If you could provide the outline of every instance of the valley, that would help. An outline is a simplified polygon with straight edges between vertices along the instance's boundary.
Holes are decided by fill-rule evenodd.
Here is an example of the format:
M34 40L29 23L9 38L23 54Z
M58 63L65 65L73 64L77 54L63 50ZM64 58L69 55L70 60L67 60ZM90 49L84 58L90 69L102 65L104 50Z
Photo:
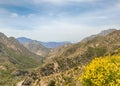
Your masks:
M120 0L0 0L0 86L120 86Z
M118 66L120 61L119 57L120 53L120 30L115 30L107 29L109 30L101 31L105 34L103 35L97 35L94 37L88 37L79 42L74 44L68 43L63 44L65 45L60 45L57 47L53 48L49 48L43 45L38 41L34 40L21 40L10 37L5 36L3 33L0 33L0 78L2 78L2 80L0 80L0 86L27 86L84 86L82 81L81 80L82 75L85 70L86 65L90 63L93 59L97 58L102 57L103 59L107 57L114 57L114 58L118 57ZM118 75L118 79L119 81L119 77Z

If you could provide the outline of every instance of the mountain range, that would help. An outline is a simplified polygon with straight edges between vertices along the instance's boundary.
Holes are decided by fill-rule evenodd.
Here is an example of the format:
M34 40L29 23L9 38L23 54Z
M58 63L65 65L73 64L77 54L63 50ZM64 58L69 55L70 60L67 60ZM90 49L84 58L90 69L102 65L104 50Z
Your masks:
M120 55L120 30L112 29L108 29L110 30L105 30L93 36L88 37L77 43L73 44L72 44L68 42L52 42L48 42L49 47L47 47L39 41L30 39L24 37L15 39L14 37L8 37L2 33L0 33L0 78L2 78L2 80L0 80L0 86L15 86L17 82L22 81L21 85L18 86L65 86L66 83L69 83L73 81L71 77L75 77L81 73L82 71L81 67L83 67L93 59L96 57L104 56L119 55ZM80 82L78 85L67 85L70 86L81 86ZM43 42L46 44L48 43ZM75 80L74 83L76 83Z
M60 50L65 49L63 47L70 45L72 44L69 42L43 42L35 40L28 38L22 37L17 38L18 41L22 44L23 44L23 46L27 48L27 49L33 53L34 53L43 57L52 57L57 54L56 53L58 50L60 53ZM101 32L95 35L90 36L83 39L82 42L88 41L93 39L94 38L98 36L105 36L110 33L116 30L117 29L109 29L107 30L101 31Z
M83 67L93 59L96 57L107 56L116 55L120 55L120 30L115 30L110 33L106 35L102 36L101 35L97 35L97 36L87 41L82 41L80 42L67 47L63 51L59 52L56 54L50 59L49 60L47 59L45 63L42 67L38 68L37 70L30 74L29 73L29 77L26 77L26 78L22 84L24 85L33 86L38 86L36 85L43 86L64 86L72 82L72 78L74 79L76 76L77 75L82 72L81 66L82 67L83 65ZM75 85L68 85L69 86L81 86L80 82L79 84ZM74 84L78 82L76 82L74 81Z
M64 45L65 44L72 44L69 42L43 42L35 40L28 38L24 37L20 37L16 39L21 43L24 43L33 41L37 41L38 42L42 45L47 48L53 48Z
M65 44L66 46L72 44L69 42L41 42L36 40L28 39L30 38L21 37L16 39L25 47L30 51L35 54L39 55L43 57L48 57L52 54L55 49L56 49L57 52L61 46L62 48Z

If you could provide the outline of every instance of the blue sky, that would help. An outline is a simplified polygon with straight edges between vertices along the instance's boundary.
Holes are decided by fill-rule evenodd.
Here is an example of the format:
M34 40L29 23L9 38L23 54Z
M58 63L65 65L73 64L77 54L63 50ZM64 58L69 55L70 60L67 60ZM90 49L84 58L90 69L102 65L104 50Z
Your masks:
M41 41L63 41L78 42L85 37L90 35L95 34L103 30L111 28L115 28L119 29L120 27L120 0L0 0L0 32L4 32L7 36L22 37L26 37L34 39Z

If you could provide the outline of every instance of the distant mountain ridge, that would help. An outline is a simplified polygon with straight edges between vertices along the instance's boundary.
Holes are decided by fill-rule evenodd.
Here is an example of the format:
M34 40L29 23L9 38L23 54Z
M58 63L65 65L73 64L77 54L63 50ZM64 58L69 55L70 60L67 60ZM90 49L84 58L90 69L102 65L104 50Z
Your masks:
M15 38L21 43L30 42L34 40L24 37L18 37L20 38Z
M91 40L96 37L99 36L105 36L109 34L110 33L111 33L117 29L107 29L109 30L104 30L97 34L93 35L90 36L83 39L82 42L85 42Z
M53 48L61 46L67 44L72 44L69 42L40 42L42 45L48 48Z
M36 41L40 43L42 45L47 48L53 48L64 45L65 44L72 44L69 42L43 42L35 40L29 38L23 37L18 37L20 38L16 38L20 43L31 42L32 41Z

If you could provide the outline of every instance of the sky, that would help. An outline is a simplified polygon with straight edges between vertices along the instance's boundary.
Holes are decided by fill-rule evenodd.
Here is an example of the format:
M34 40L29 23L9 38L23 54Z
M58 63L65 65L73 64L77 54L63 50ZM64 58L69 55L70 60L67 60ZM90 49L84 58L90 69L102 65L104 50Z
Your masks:
M120 0L0 0L0 31L8 36L12 36L16 38L19 37L25 37L41 41L49 42L51 41L58 42L63 41L78 42L83 39L83 38L93 34L99 33L100 31L112 28L116 28L119 29L120 27Z

